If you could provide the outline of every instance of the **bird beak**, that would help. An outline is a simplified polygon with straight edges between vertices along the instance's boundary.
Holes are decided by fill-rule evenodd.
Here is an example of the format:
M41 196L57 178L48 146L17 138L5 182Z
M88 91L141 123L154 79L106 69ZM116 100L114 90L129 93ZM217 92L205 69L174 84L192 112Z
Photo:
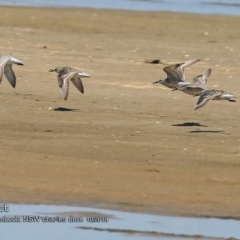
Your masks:
M49 72L54 72L55 70L54 69L50 69Z
M80 72L79 75L81 77L92 77L90 75L84 72Z
M160 82L158 81L156 81L151 84L156 84Z

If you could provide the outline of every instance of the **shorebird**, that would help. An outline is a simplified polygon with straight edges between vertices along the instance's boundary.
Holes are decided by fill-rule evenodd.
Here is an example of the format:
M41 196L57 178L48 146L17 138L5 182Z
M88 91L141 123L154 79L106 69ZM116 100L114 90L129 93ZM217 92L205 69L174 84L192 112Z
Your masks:
M217 90L213 89L211 90L204 90L200 93L194 96L200 96L194 110L198 110L197 109L202 107L207 104L208 101L213 100L227 100L231 102L235 102L237 101L233 99L237 97L234 95L223 90Z
M153 84L160 83L169 88L176 89L178 88L177 84L180 82L185 82L185 79L184 68L193 64L200 61L200 59L195 59L197 60L191 60L180 63L169 65L163 68L163 71L165 71L167 75L167 78L162 78L159 80L155 82L153 82Z
M69 80L73 81L72 82L78 90L82 93L84 93L84 88L81 79L81 77L90 77L90 75L81 71L75 69L70 67L58 67L54 69L50 69L49 72L57 72L58 74L58 82L61 94L65 101L66 99L67 101L69 89Z
M193 79L192 83L186 82L180 82L176 85L178 85L178 90L180 90L187 94L195 96L200 93L204 90L208 89L207 88L206 86L207 80L211 73L211 67L204 72Z
M17 59L12 57L13 56L2 54L0 54L0 84L1 82L3 77L3 73L4 74L14 89L16 85L16 77L12 69L12 64L23 65L25 65L21 61Z

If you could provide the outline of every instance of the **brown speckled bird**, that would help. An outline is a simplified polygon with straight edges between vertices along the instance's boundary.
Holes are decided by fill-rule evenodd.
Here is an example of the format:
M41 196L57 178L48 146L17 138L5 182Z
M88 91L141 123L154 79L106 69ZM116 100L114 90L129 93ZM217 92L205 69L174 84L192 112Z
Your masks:
M197 60L191 60L180 63L169 65L163 68L163 71L165 71L167 75L167 78L162 78L159 80L155 82L153 82L153 84L160 83L169 88L176 89L178 88L177 84L180 82L185 82L185 79L184 68L193 64L200 61L200 59L195 59Z
M82 93L84 93L84 88L81 79L81 77L90 77L90 75L81 71L75 69L70 67L58 67L54 69L50 69L49 72L57 72L58 74L58 82L61 94L65 101L66 99L67 101L69 89L69 80L73 81L72 82L78 90Z

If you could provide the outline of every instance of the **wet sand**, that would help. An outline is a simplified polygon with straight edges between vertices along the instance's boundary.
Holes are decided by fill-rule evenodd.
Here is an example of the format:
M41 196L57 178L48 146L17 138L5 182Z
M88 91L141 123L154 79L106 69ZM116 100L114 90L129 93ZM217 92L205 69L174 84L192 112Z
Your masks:
M24 62L25 66L13 66L17 79L17 86L14 90L4 77L0 87L1 112L0 179L0 202L62 204L73 204L163 214L216 216L225 217L239 217L240 213L239 195L240 191L240 117L239 102L212 101L198 111L193 111L197 99L178 91L173 92L163 86L150 84L166 74L162 70L163 64L146 64L145 59L158 59L167 63L199 58L203 60L186 70L186 78L190 80L208 68L212 67L212 74L208 82L208 87L227 90L238 96L240 91L239 17L195 15L191 14L136 12L112 10L66 9L41 9L0 7L0 53L9 53ZM71 66L93 75L90 79L83 79L85 90L84 96L71 85L69 99L65 102L58 91L57 74L47 71L58 66ZM74 109L76 111L53 111L59 107Z

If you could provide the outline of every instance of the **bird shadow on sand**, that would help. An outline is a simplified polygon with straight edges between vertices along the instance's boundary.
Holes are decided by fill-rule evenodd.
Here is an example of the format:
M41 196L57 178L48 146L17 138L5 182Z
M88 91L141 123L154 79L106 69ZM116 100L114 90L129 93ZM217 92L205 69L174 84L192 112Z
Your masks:
M63 112L67 111L71 111L75 112L80 110L78 109L74 109L62 107L58 107L53 109L55 111L63 111Z
M228 134L228 135L231 133L226 133L225 131L219 130L193 130L188 133L215 133L224 134Z
M183 127L195 126L202 127L208 127L208 126L200 124L201 123L195 122L183 122L185 123L174 124L171 126L176 126L180 127L178 126Z
M208 127L207 125L203 125L197 122L183 122L185 123L174 124L171 126L190 127L195 127L193 126L200 127ZM212 133L227 134L231 134L229 133L224 132L226 131L218 130L202 130L196 129L198 130L194 130L187 132L190 133Z

